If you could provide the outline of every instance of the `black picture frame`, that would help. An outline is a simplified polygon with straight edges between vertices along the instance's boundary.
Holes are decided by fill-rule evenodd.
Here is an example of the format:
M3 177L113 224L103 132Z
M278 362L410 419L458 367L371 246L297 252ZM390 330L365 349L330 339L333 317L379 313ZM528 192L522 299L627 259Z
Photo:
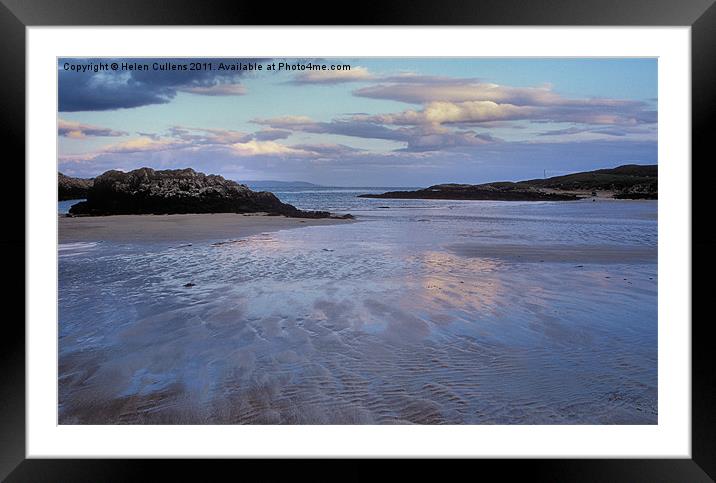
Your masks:
M202 2L195 0L156 1L138 0L0 0L0 101L0 135L3 139L6 201L10 205L3 213L6 224L1 240L6 260L2 283L4 337L0 339L0 478L9 481L118 481L145 478L149 469L159 470L165 478L172 473L207 478L208 467L186 461L61 460L25 459L25 330L24 326L25 266L25 112L25 28L30 26L197 25L455 25L691 26L692 47L692 259L699 261L692 268L692 319L678 322L692 324L692 459L550 460L481 460L476 464L508 474L525 471L531 478L558 481L712 481L716 476L716 374L708 329L713 317L697 317L699 307L704 307L709 284L696 282L712 273L715 263L709 251L716 248L716 237L709 225L708 184L714 170L710 155L711 122L716 98L716 7L713 0L508 0L385 1L352 9L324 7L322 16L302 2L275 4L264 2ZM224 471L236 461L223 461L210 463L212 471ZM269 462L241 462L249 470ZM293 467L304 468L312 462L293 462ZM360 477L360 470L350 472L350 477ZM23 200L23 210L19 210L19 200Z

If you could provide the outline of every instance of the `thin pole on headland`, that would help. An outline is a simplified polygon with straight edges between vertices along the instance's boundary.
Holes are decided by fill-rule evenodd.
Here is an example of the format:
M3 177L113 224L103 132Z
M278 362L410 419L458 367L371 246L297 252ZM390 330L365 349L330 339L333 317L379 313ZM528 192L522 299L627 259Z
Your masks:
M546 169L543 169L543 178L546 179Z

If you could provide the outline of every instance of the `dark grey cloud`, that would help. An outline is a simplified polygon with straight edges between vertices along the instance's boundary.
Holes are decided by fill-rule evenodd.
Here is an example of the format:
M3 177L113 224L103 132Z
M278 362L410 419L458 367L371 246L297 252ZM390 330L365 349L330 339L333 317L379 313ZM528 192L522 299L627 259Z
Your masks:
M237 84L244 71L217 71L218 63L223 62L227 64L257 61L257 59L171 59L164 58L114 59L84 59L62 58L58 60L58 80L59 110L63 112L82 111L99 111L138 107L148 105L169 103L180 90L201 95L239 95L243 93L243 87ZM149 65L149 70L105 70L94 72L90 69L84 72L64 69L66 64L81 68L100 63L137 63ZM185 64L189 62L212 63L212 70L153 70L152 65L156 62L160 64L175 63Z

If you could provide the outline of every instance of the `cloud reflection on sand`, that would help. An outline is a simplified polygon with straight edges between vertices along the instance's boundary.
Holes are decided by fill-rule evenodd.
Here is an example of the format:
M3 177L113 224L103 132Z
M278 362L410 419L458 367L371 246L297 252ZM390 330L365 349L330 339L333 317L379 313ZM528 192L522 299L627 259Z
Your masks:
M503 424L654 424L656 420L656 263L523 262L497 257L464 256L449 249L452 243L465 243L464 233L483 233L481 221L443 222L442 212L396 220L379 217L351 225L316 227L254 235L223 244L202 243L178 248L102 244L83 248L77 256L60 255L60 423L376 424L431 423ZM511 226L517 235L526 233L518 226ZM490 224L493 233L506 225ZM605 231L600 240L615 236Z

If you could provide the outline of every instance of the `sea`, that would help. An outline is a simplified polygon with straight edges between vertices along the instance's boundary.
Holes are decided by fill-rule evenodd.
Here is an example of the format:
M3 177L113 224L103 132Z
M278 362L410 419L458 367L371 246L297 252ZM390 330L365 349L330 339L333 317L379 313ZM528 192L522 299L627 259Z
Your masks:
M59 413L59 424L657 424L657 202L601 199L564 202L516 202L365 199L356 195L394 190L390 187L348 188L279 188L272 191L283 201L301 208L353 214L356 222L281 230L232 239L230 243L67 243L59 246ZM63 214L75 201L59 203L58 211Z

